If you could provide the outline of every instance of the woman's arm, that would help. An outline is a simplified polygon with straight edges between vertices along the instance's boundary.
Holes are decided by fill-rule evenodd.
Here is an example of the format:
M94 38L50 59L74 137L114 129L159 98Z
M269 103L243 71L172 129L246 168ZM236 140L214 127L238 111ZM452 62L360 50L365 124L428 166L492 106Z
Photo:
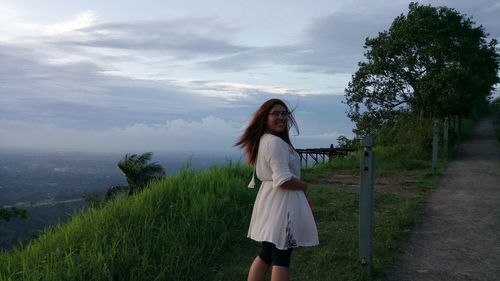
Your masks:
M310 208L313 208L312 200L310 198L307 193L308 185L307 183L298 179L294 177L291 177L293 178L283 183L280 187L285 189L292 190L299 190L303 191L309 204Z
M307 191L308 187L307 183L298 179L294 177L291 178L291 179L287 181L280 185L280 187L285 189L292 190L300 190L304 192L305 194Z

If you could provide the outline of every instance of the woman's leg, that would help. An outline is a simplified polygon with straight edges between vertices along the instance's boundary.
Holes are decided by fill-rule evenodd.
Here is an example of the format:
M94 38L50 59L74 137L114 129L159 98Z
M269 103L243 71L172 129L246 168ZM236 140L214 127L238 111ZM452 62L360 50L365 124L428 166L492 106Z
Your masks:
M272 250L274 245L271 243L263 241L261 247L261 251L255 259L252 264L250 268L247 280L250 281L263 281L265 278L267 272L272 261Z
M273 244L272 253L272 260L273 266L272 270L271 281L289 281L289 268L291 255L293 250L292 248L285 250L278 250Z
M258 255L254 260L251 266L249 271L247 280L250 281L262 281L264 280L269 267L269 265L264 262ZM274 273L274 268L273 271Z
M272 269L271 281L288 281L289 279L289 269L288 267L280 266L273 266Z

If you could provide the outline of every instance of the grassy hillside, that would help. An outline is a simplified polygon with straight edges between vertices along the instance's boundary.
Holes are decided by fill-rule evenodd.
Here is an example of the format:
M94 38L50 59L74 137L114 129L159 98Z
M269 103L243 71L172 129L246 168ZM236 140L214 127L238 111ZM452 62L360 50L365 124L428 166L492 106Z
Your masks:
M0 280L207 280L222 262L224 251L246 228L254 196L245 186L252 171L248 168L230 164L222 168L216 166L208 171L194 174L186 169L179 174L151 184L147 191L130 198L122 198L103 207L83 212L75 216L69 223L53 227L26 247L0 256Z
M122 197L102 207L89 209L74 216L70 222L50 228L28 245L0 255L0 280L219 280L224 281L245 280L249 265L259 250L259 245L245 237L257 189L246 188L253 170L245 165L229 163L222 167L213 167L207 171L195 172L185 169L178 174L152 183L143 191L131 197ZM319 231L320 247L294 250L291 267L291 280L311 281L326 280L367 280L365 273L360 270L358 259L358 223L359 155L355 154L329 163L303 170L303 179L310 183L310 193L314 206L313 211ZM374 219L373 277L383 277L401 251L402 243L420 215L427 197L439 178L439 171L435 176L430 173L430 154L421 143L429 142L423 137L412 143L412 134L405 126L395 133L399 141L394 144L380 142L375 148L376 161ZM464 120L462 133L467 133L472 127L473 121ZM447 163L443 156L440 163L441 169Z
M101 208L91 209L74 216L69 223L53 227L24 248L0 255L0 280L244 280L250 263L258 252L258 245L245 237L256 191L246 187L252 171L248 166L229 164L223 167L214 167L209 170L195 173L184 169L180 174L151 184L144 192L129 198L121 198ZM298 249L294 254L292 262L292 280L330 280L334 276L339 280L363 280L363 274L359 271L357 259L357 230L358 216L357 175L358 156L351 156L346 159L304 171L304 178L311 182L311 196L314 202L314 214L318 225L321 246L310 249ZM426 170L407 171L394 169L378 169L375 199L375 229L374 268L377 275L382 275L397 255L403 238L417 218L427 191L433 186L436 178L428 174ZM379 159L384 159L381 151Z

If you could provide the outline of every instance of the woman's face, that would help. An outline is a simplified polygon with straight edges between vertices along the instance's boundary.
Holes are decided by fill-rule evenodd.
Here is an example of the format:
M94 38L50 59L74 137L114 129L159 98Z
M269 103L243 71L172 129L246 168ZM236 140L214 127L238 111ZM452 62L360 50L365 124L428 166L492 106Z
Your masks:
M269 131L274 134L278 134L283 132L287 129L287 125L288 117L289 113L285 107L279 104L276 104L270 111L268 115L267 123Z

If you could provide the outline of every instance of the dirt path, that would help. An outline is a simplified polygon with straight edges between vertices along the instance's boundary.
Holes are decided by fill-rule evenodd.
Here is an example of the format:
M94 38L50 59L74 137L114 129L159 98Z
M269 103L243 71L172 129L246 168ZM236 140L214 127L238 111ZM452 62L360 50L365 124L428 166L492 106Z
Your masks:
M496 142L490 120L485 119L478 123L474 130L473 136L462 144L457 158L449 164L444 173L437 188L430 197L423 215L411 234L404 253L387 280L392 281L447 280L460 281L465 280L496 281L500 280L500 147Z

